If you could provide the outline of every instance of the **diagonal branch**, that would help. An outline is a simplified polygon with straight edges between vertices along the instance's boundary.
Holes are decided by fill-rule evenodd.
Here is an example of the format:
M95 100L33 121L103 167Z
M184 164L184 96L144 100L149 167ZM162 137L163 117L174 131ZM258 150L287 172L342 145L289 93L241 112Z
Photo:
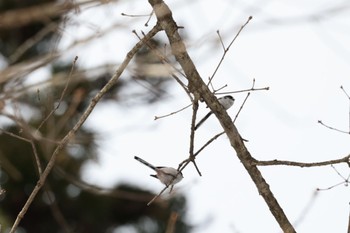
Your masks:
M39 179L37 183L17 217L11 229L10 233L14 233L24 215L25 215L31 204L42 187L55 164L56 159L60 152L64 147L80 128L92 112L96 105L108 90L116 83L123 72L135 54L142 46L142 45L160 31L161 29L158 24L150 31L150 32L129 51L126 57L122 63L108 82L95 96L91 101L89 105L78 121L75 125L66 135L60 142L57 146L52 155L45 169Z
M189 91L195 95L199 94L216 116L218 119L230 141L231 145L237 153L237 155L257 187L259 194L263 197L271 212L283 231L287 233L292 233L296 232L295 230L271 191L269 186L261 174L256 165L251 162L254 160L245 146L239 134L230 117L211 92L201 78L193 62L187 52L181 37L177 31L178 27L172 17L172 13L166 4L161 0L149 0L149 2L153 8L159 24L165 31L170 43L173 54L183 69L189 82L188 87Z
M211 84L211 83L219 68L224 60L227 53L232 45L238 37L242 31L249 22L251 19L252 21L252 16L250 16L246 22L247 23L243 24L235 36L227 47L225 46L220 34L219 29L217 32L218 35L224 52L219 62L212 75L209 79L209 81L207 85Z

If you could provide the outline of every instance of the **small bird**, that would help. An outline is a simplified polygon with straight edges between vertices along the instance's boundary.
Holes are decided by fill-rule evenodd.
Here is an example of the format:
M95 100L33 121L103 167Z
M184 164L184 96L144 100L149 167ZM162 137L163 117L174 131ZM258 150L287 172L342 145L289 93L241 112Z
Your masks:
M234 100L235 100L231 95L227 95L222 97L221 97L218 99L219 103L223 106L225 110L227 110L234 104ZM196 125L194 129L196 130L197 129L210 117L213 112L211 111L201 119Z
M160 182L166 185L167 187L171 185L173 186L175 184L179 182L183 179L183 176L181 172L174 168L170 167L159 167L161 166L155 167L155 166L140 158L136 156L134 156L134 160L135 159L143 164L156 171L156 173L154 176L153 174L149 176L151 176L154 177L160 180Z

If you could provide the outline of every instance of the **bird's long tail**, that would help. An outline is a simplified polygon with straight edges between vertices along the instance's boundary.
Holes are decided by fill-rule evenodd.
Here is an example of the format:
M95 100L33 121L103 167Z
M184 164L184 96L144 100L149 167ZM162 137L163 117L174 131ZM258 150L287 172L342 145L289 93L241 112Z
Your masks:
M154 170L156 170L156 167L155 166L140 158L136 156L134 156L134 160L135 159L145 165L149 167Z
M195 129L195 130L199 128L200 126L201 125L209 118L212 113L211 110L208 114L203 117L204 118L200 120L196 125L194 129Z

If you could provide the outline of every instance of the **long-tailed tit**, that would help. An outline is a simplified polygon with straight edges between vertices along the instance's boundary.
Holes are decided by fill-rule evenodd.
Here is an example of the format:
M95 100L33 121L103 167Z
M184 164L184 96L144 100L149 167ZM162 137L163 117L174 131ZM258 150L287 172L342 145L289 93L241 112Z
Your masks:
M140 158L136 156L134 156L135 159L140 162L152 169L156 171L156 174L154 175L149 175L151 176L159 179L161 183L165 184L166 186L173 185L179 182L183 179L183 176L181 172L174 168L170 167L157 167Z
M234 103L234 99L231 95L227 95L227 96L220 97L218 100L220 104L224 107L225 110L229 109ZM210 117L213 112L211 110L208 114L203 117L196 125L194 129L196 130L197 129Z

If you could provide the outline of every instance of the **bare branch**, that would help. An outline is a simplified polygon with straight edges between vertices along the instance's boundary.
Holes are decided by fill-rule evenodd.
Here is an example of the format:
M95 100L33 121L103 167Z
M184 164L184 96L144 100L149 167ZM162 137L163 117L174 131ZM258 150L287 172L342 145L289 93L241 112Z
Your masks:
M194 155L195 156L196 156L204 149L209 145L215 140L219 137L225 133L224 131L222 132L218 134L217 134L204 144Z
M344 90L343 86L340 86L340 87L343 92L347 97L349 101L349 106L348 119L349 123L348 127L349 127L348 131L341 130L330 126L325 124L320 120L318 120L318 123L327 128L331 130L333 130L341 133L350 134L350 97L346 91Z
M344 184L345 183L346 185L346 182L344 181L341 182L336 184L328 187L326 188L317 188L317 191L326 191L334 188L339 186L340 185Z
M156 120L170 116L178 113L186 109L191 106L192 106L192 103L180 109L165 115L159 116L155 116L154 120Z
M304 163L306 162L285 161L287 160L274 160L262 161L256 160L252 162L254 165L261 166L271 166L282 165L289 166L308 167L317 167L331 165L342 163L349 163L350 155L350 154L340 159L331 160L318 162Z
M333 169L337 174L343 181L341 182L326 188L319 188L316 190L321 191L326 191L334 188L342 184L343 184L348 187L349 183L350 173L347 178L344 177L333 165L333 163L331 166ZM348 164L349 166L349 161Z
M331 130L333 130L341 133L350 134L350 132L345 131L332 127L325 124L320 120L318 120L318 123Z
M18 215L9 233L14 233L22 218L23 218L39 191L45 183L47 178L55 164L58 154L75 134L80 128L94 109L96 105L108 90L116 83L123 72L133 57L136 53L142 46L144 42L148 40L161 30L158 23L147 35L143 40L137 43L128 53L126 57L122 63L114 74L108 82L95 96L91 101L89 105L78 121L75 125L66 135L60 142L57 146L52 155L48 163L39 180L27 200L22 209Z
M149 14L143 14L135 15L131 14L121 13L122 16L130 17L133 18L144 17L148 17L151 15Z
M190 132L190 140L189 155L189 159L194 165L199 175L200 177L201 175L201 173L195 161L195 155L193 154L194 148L194 141L195 131L196 119L198 108L198 96L195 96L195 98L193 102L193 109L191 125Z
M159 197L160 197L169 186L165 186L159 193L150 200L147 204L147 206L149 206Z
M153 9L149 16L148 20L146 21L145 26L148 27L148 24L152 17L154 13L154 11Z
M245 92L256 91L265 90L269 90L269 87L265 87L261 88L253 88L241 90L235 91L225 92L215 93L218 94L229 94L240 93Z
M221 44L223 48L224 52L219 62L212 75L209 79L209 81L207 85L209 85L212 81L217 72L223 61L227 53L234 42L237 39L241 32L244 28L249 22L252 18L252 16L249 16L249 17L245 24L243 24L235 36L230 43L227 48L225 46L220 35L219 31L217 31L217 33L219 37Z
M349 95L345 90L342 85L341 87L340 85L340 87L343 91L345 95L346 95L349 100L350 100L350 96Z
M217 89L214 89L213 84L212 86L212 82L211 84L213 91L213 93L220 94L218 93L217 92L227 87L227 84L226 84L221 87Z
M349 177L347 178L346 178L335 168L333 164L331 164L331 166L335 172L336 172L338 176L342 178L344 181L348 181ZM349 165L349 162L348 163Z
M73 62L70 73L69 72L68 78L66 82L65 86L58 101L58 103L51 111L46 117L40 124L37 129L38 132L40 129L43 125L52 115L60 106L61 103L68 88L68 86L70 82L75 66L76 63L78 59L78 56L76 56Z
M235 122L244 106L247 100L250 95L250 92L248 92L247 95L239 109L233 121L234 124Z

